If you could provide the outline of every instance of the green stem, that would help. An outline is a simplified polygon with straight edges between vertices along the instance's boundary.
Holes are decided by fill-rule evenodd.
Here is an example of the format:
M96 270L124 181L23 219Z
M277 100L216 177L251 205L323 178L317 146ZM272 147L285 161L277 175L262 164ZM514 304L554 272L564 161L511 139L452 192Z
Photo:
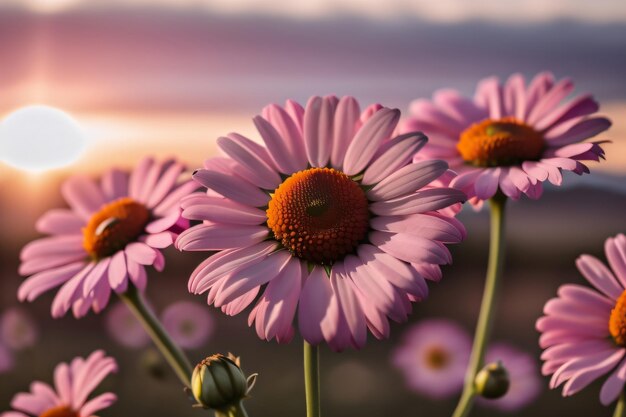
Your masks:
M489 340L494 316L495 302L498 290L498 286L504 265L505 244L504 240L505 230L505 208L506 198L503 194L499 193L490 200L491 215L489 257L485 286L470 359L462 395L452 417L465 417L469 415L476 395L474 382L476 375L483 366L485 350Z
M313 346L304 340L304 365L305 381L306 403L306 413L307 417L321 417L320 404L319 358L319 350L318 346Z
M626 417L626 396L624 392L623 391L621 395L620 396L614 412L613 417Z
M193 368L182 350L175 344L154 314L146 304L141 294L134 286L130 286L127 292L119 295L143 326L174 371L180 380L185 386L189 387Z
M239 403L224 410L215 410L215 417L249 417L241 401Z

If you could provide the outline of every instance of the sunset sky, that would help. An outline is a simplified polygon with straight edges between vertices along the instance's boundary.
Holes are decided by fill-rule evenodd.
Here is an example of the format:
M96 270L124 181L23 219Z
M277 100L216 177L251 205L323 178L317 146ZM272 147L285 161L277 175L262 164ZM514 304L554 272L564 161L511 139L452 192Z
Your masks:
M84 156L68 168L34 176L0 164L0 186L30 189L52 179L74 171L99 172L112 164L132 165L144 154L175 155L196 166L215 151L214 139L233 130L257 138L250 119L266 104L292 98L304 102L310 95L353 94L365 105L376 101L405 110L412 99L431 95L437 88L452 87L471 95L478 79L494 74L504 78L517 71L529 76L549 68L557 77L572 76L577 84L577 92L592 92L602 104L602 112L612 117L615 125L606 135L615 143L607 146L608 162L597 167L599 171L626 174L626 54L626 13L622 0L480 1L394 1L324 0L285 3L266 0L89 0L3 0L0 5L0 119L18 108L32 104L45 104L68 112L82 127L89 142Z

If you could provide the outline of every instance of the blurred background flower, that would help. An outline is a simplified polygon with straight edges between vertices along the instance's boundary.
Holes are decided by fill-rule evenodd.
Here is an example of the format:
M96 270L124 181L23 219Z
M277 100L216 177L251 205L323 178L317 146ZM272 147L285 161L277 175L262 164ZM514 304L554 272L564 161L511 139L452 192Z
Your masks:
M486 407L491 407L504 412L516 412L533 403L538 397L547 384L542 379L539 370L538 358L508 343L502 342L495 342L488 349L485 358L485 363L491 363L500 361L509 374L509 388L507 392L503 397L496 399L478 399L478 403Z
M147 347L150 343L150 338L141 324L124 303L120 302L116 302L106 313L104 317L104 322L106 330L111 338L123 346L137 349Z
M406 330L402 343L394 350L392 362L404 375L409 387L419 393L437 399L454 396L460 392L469 360L471 349L471 338L469 333L461 326L453 321L444 319L423 319L417 324Z
M194 302L184 301L180 301L167 306L161 315L161 322L172 338L179 346L185 349L198 349L207 343L214 331L214 320L210 311L206 307Z
M12 370L14 366L14 360L12 352L8 348L4 346L0 339L0 374L8 372Z
M7 347L14 350L20 350L33 347L38 342L38 330L37 325L30 314L23 307L13 307L4 311L0 317L0 340Z

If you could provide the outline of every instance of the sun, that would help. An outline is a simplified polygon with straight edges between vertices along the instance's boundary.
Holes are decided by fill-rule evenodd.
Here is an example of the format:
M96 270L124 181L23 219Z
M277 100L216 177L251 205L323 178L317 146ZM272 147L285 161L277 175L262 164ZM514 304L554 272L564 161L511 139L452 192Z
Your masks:
M8 115L0 124L0 160L13 167L32 172L40 172L69 165L80 157L86 146L85 136L80 126L70 115L56 108L40 105L31 105L17 110Z

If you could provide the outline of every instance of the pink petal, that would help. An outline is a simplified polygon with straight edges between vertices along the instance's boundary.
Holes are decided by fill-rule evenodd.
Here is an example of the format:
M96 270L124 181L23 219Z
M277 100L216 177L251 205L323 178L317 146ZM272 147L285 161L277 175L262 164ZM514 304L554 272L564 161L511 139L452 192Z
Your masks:
M327 98L315 97L311 97L306 106L304 118L304 126L303 135L307 157L311 166L319 167L323 167L327 165L329 160L332 146L334 110L333 100Z
M478 176L475 183L475 187L476 197L482 200L487 200L495 195L498 189L501 168L493 168L484 170L482 174Z
M586 255L582 255L577 259L576 264L579 270L592 285L612 299L616 300L621 296L625 289L619 285L616 279L608 268L603 263L593 256Z
M60 255L60 256L77 254L81 253L86 255L83 245L83 235L62 235L60 236L55 236L42 238L31 242L24 246L20 253L20 260L24 261L41 257Z
M86 259L86 254L82 252L75 252L77 253L57 254L45 256L42 256L27 260L21 263L18 270L18 274L25 276L33 274L79 261Z
M278 276L287 265L292 256L289 252L284 250L275 252L266 256L262 261L247 268L241 269L234 273L225 280L216 298L215 303L217 307L230 302L234 299L255 288L265 284Z
M605 241L605 251L609 264L614 272L621 285L626 288L626 236L623 234L619 234L614 238L610 238Z
M412 192L420 189L441 176L448 168L447 162L436 160L428 160L411 164L399 169L380 182L367 193L369 199L376 201L392 199Z
M496 77L491 77L481 80L479 83L475 95L475 101L480 105L488 109L490 118L496 120L505 116L504 111L504 106L502 94L503 94L501 85Z
M174 163L167 167L158 180L147 197L147 207L152 208L161 203L175 187L181 174L185 168L184 164Z
M105 203L103 194L95 182L88 178L79 176L75 176L67 180L62 186L61 191L65 199L74 211L85 220L88 220L94 212L98 211Z
M302 146L298 143L300 139L295 137L296 142L291 142L294 138L283 138L277 130L270 123L260 116L256 116L253 121L263 140L269 152L269 154L279 171L286 174L290 174L304 168L298 158L300 156L299 147Z
M180 200L184 197L195 191L199 188L198 183L194 181L189 181L182 184L168 194L152 211L157 216L164 216L168 215L172 211L178 211L179 209Z
M548 130L556 125L572 119L587 115L598 111L599 107L597 102L593 99L591 95L584 95L586 96L581 96L559 107L543 116L535 125L535 129L540 130Z
M124 251L120 251L112 256L111 261L109 268L109 283L112 289L118 291L122 285L126 282L127 272L126 263L126 259Z
M333 296L333 291L331 287L330 281L323 268L316 266L305 280L300 296L298 314L298 326L303 338L309 343L315 345L321 343L324 339L324 335L322 329L322 321L327 320L329 307Z
M269 196L254 185L238 177L226 175L218 172L206 170L198 170L193 175L194 179L204 186L217 192L225 197L229 198L243 204L256 207L261 207L266 205L269 200Z
M129 259L127 253L127 266L128 276L130 280L140 292L144 292L147 285L147 273L143 265L137 263Z
M354 344L357 349L362 347L366 344L367 330L365 316L361 309L358 298L351 283L349 278L344 271L338 271L342 268L337 264L333 266L331 274L331 285L335 294L336 294L339 308L344 316Z
M86 416L91 416L95 413L101 410L109 407L117 400L117 396L112 393L104 393L92 399L83 406L80 410L80 414Z
M287 166L294 170L280 171L287 173L296 172L306 168L308 162L302 137L304 109L297 103L289 101L287 104L287 111L276 105L269 105L264 108L263 116L275 129L283 139L282 145L287 149L289 155L292 160ZM269 151L268 156L272 158L271 154L278 149L268 146ZM286 112L291 110L293 114L290 115ZM276 138L269 138L271 140Z
M414 214L438 210L449 206L453 204L465 201L467 197L463 192L455 189L443 188L434 188L432 189L426 189L410 195L386 201L380 201L370 204L370 209L373 213L381 216L402 215Z
M86 262L76 262L71 264L38 273L25 280L20 286L18 290L18 299L21 301L27 300L32 301L45 292L66 282L86 266Z
M543 115L552 110L568 95L573 91L574 87L572 80L566 78L559 81L548 91L541 97L537 101L530 111L526 120L529 124L533 125L538 122Z
M334 117L332 146L330 158L330 165L341 170L343 167L343 163L347 149L354 136L356 130L359 125L360 110L358 102L354 98L346 95L339 100Z
M397 125L400 115L399 110L383 108L372 116L361 128L356 134L353 140L347 149L343 164L344 172L348 175L355 175L364 170L375 154L383 140L388 139Z
M255 185L261 188L272 190L276 188L281 182L281 178L272 166L271 166L255 153L253 147L249 144L250 140L242 137L220 137L217 141L218 146L228 155L240 164L243 170L249 171L245 178L252 180Z
M147 157L141 160L130 175L129 183L128 188L128 196L134 199L138 200L145 179L154 162L153 158Z
M383 231L401 233L407 233L431 240L435 240L446 243L458 243L462 241L465 235L465 230L460 222L454 222L453 219L426 214L416 214L405 216L385 216L375 217L370 220L370 227L376 230Z
M626 351L624 349L620 349L606 359L597 364L576 372L566 383L563 388L563 396L570 396L578 392L587 386L597 378L605 374L616 366L623 357Z
M98 261L95 266L85 278L83 284L83 291L82 293L83 297L87 297L94 289L99 283L102 279L106 279L111 258L105 258Z
M366 169L362 180L363 184L376 184L384 179L401 167L405 166L413 157L427 142L427 138L420 132L410 132L397 137L383 144L379 150L380 154Z
M268 235L268 229L264 226L247 226L215 224L204 224L195 226L180 234L176 242L176 247L181 250L186 251L220 250L234 248L251 246L264 240Z
M223 223L249 225L257 225L265 222L267 218L266 213L262 210L227 199L216 197L205 196L196 203L187 207L183 211L183 217L192 220L206 220L218 223Z
M168 247L174 243L176 236L174 233L168 231L147 235L141 240L149 246L156 249L163 249Z
M548 146L551 147L563 146L573 144L594 136L608 129L612 124L610 120L602 117L597 117L584 120L579 123L574 125L570 129L559 135L554 137L546 136Z
M36 230L41 233L57 235L74 234L81 234L81 230L85 225L84 220L71 210L65 209L52 209L39 218L35 226Z
M606 406L615 401L623 390L626 379L626 361L622 361L622 362L617 368L609 377L605 382L602 387L600 394L600 399L602 404Z
M451 263L451 256L445 245L424 238L406 233L393 233L374 231L369 234L370 242L387 253L406 262L422 263L443 264Z

